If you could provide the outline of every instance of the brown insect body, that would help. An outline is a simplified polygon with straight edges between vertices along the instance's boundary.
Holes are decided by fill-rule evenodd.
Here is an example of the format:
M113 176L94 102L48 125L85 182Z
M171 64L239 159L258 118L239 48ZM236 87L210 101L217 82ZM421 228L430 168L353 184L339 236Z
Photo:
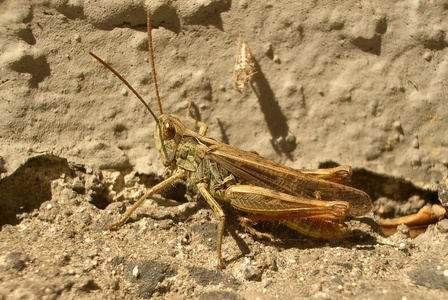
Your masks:
M187 119L200 126L199 133L187 129L177 118L167 115L160 116L159 121L163 126L156 125L155 132L156 145L163 163L173 171L188 176L193 183L197 185L201 193L221 220L221 228L218 237L218 249L221 248L225 216L215 199L229 202L234 208L253 214L240 218L242 225L250 232L260 237L274 238L269 234L257 232L249 223L255 221L279 221L289 227L302 233L316 238L331 239L341 236L348 227L344 222L345 216L360 216L371 210L371 201L367 194L354 188L342 185L339 183L350 179L352 172L348 165L330 169L305 170L303 172L285 166L264 158L253 152L247 152L204 136L208 125L192 119L187 112ZM162 130L167 128L176 133L167 139ZM218 256L220 262L220 249Z
M113 230L124 224L135 210L145 199L167 187L180 178L189 177L214 211L220 221L217 250L218 269L224 266L221 256L221 248L225 227L225 214L216 199L228 202L236 209L250 214L240 218L241 224L252 234L274 240L272 235L255 230L250 223L254 221L279 221L291 228L309 236L327 239L337 237L343 234L347 227L343 220L347 216L359 216L371 210L371 199L362 191L339 184L350 179L352 172L348 165L329 169L304 170L300 171L279 164L264 158L253 152L247 152L220 142L205 136L208 126L204 123L190 117L191 100L188 107L186 120L198 126L198 132L190 130L177 118L163 113L159 97L158 97L160 116L156 116L146 103L121 75L94 54L89 53L120 78L146 106L156 121L154 134L156 147L163 164L172 171L172 175L160 183L152 187L128 210L120 221L108 227ZM153 58L149 13L148 16L148 41L150 49L154 83L157 88Z

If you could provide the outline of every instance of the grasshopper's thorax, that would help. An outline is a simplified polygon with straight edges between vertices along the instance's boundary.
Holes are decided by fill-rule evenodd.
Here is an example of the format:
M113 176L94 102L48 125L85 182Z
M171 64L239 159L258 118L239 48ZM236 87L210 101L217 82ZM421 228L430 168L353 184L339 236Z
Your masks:
M155 144L159 154L160 159L165 166L168 166L173 163L176 156L178 146L181 141L183 136L186 129L180 120L170 115L163 114L158 117L158 123L156 123L154 134L155 140Z

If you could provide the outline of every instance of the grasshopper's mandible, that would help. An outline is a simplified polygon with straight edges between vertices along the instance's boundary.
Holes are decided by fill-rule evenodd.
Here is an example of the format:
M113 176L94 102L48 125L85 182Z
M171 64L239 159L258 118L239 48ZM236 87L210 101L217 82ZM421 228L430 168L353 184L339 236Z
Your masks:
M115 229L123 225L135 210L144 200L167 187L179 178L188 177L195 184L218 218L220 223L218 232L217 255L217 268L222 268L224 264L221 255L221 248L225 227L225 215L217 200L229 202L233 207L249 214L239 218L243 226L252 234L274 240L272 235L259 232L250 225L252 221L278 221L303 234L318 238L329 239L341 236L348 226L344 223L345 216L360 216L371 210L372 205L369 196L362 191L340 184L350 179L352 171L350 166L342 166L329 169L297 170L284 166L264 158L253 152L247 152L220 142L206 136L207 125L190 117L191 100L189 104L186 120L198 126L198 132L187 129L179 119L163 112L158 92L154 62L152 43L150 13L147 17L148 33L148 41L151 59L152 72L160 114L158 118L142 98L121 75L94 54L89 53L122 80L144 104L156 121L154 134L156 147L163 165L173 171L171 176L148 190L125 214L119 222L110 225L109 229Z

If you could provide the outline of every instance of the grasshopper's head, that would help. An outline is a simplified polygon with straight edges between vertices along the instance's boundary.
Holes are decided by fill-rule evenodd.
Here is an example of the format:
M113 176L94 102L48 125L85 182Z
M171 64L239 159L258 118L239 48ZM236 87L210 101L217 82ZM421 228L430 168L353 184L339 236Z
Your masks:
M159 154L159 156L164 166L168 166L174 161L176 154L178 146L186 129L180 120L172 116L165 114L163 114L158 117L155 128L154 134L155 140L155 144Z

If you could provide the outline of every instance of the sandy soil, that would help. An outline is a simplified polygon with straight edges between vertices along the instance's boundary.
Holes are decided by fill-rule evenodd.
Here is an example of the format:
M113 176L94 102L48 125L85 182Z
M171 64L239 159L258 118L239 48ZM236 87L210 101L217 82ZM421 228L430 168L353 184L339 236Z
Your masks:
M445 219L429 226L426 232L411 240L409 228L401 226L395 235L384 237L378 224L379 219L416 213L424 205L440 203L437 191L443 191L448 166L448 1L390 1L390 3L364 1L78 1L78 0L29 1L0 1L0 299L269 299L318 298L445 299L448 293L448 222ZM328 241L305 237L277 223L256 224L258 230L271 233L282 242L268 242L250 235L238 224L237 211L226 205L227 232L222 246L226 269L214 270L218 219L189 181L177 181L168 191L149 200L117 231L107 231L107 225L119 219L119 216L151 186L162 180L163 166L158 157L153 137L154 120L145 108L116 77L88 55L90 50L114 66L157 111L149 64L145 11L152 11L155 60L164 111L183 120L189 99L194 100L194 115L209 125L208 136L297 169L352 165L355 174L349 184L367 192L373 200L373 211L364 217L348 220L349 229L343 237ZM257 73L242 95L232 86L239 34L247 42L256 61ZM448 200L444 193L438 193L445 206Z

